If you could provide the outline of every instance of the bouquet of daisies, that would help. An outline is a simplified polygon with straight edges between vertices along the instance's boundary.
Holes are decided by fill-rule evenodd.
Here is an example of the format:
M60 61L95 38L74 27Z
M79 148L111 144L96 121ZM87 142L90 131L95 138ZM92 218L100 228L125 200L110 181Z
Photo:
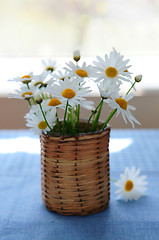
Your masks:
M136 109L127 102L135 96L131 91L134 87L135 83L141 81L142 77L141 75L136 76L132 83L131 74L129 71L130 65L128 65L129 60L124 60L124 57L113 48L109 56L106 54L103 60L99 55L92 65L89 65L85 62L79 65L80 55L79 51L75 51L73 55L73 61L66 63L66 66L62 68L58 67L56 62L51 60L46 61L42 61L44 68L43 72L39 75L34 75L32 71L27 75L13 79L11 80L20 82L20 89L10 96L28 101L31 110L26 115L26 125L32 129L36 134L40 135L43 130L46 133L65 135L75 135L79 133L92 132L100 129L104 129L115 113L119 116L120 112L126 124L128 119L134 128L134 122L140 124L131 112ZM100 95L100 103L95 107L93 102L85 99L91 91L91 81L94 81L98 87ZM112 110L108 116L106 116L105 121L102 125L99 125L100 114L102 110L103 104L108 104ZM83 107L90 110L90 116L83 126L80 121L80 108ZM126 81L130 83L130 87L125 96L121 96L120 93L121 86L123 81ZM62 120L59 120L58 112L59 108L63 109L63 116Z

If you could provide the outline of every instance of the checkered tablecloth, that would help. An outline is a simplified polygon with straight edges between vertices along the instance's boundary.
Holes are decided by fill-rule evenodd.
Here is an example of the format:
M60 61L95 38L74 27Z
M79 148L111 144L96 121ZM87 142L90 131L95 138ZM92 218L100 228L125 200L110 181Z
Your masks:
M0 133L0 240L63 240L92 240L96 239L103 240L132 240L143 240L159 240L159 130L113 130L111 132L110 149L110 168L111 178L118 179L120 175L124 170L126 166L130 167L134 166L141 169L141 173L147 175L148 185L148 189L146 195L137 201L125 202L122 199L117 201L115 193L116 187L111 182L111 198L109 208L101 213L83 217L77 216L63 216L53 212L48 212L42 202L41 197L40 174L40 148L39 139L30 132L25 130L1 130Z

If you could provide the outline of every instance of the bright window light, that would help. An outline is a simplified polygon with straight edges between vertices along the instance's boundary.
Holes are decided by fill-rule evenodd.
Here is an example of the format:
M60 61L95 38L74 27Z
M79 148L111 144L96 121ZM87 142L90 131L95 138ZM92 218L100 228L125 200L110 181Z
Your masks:
M17 137L19 138L4 139L0 139L0 154L14 153L23 152L34 154L40 154L40 142L38 138L24 137ZM109 144L110 153L114 153L123 150L132 144L132 139L130 138L122 138L124 139L112 138L114 139L110 139L110 146ZM9 148L7 147L10 146Z
M2 139L0 139L0 153L3 154L11 153L24 152L34 154L39 154L40 152L40 142L38 138L24 137L17 137L19 138ZM8 147L9 145L9 149Z
M118 152L125 149L126 148L131 145L133 141L132 140L131 138L121 138L123 139L119 138L121 139L117 138L112 138L114 139L110 139L110 143L109 147L110 153L113 153Z

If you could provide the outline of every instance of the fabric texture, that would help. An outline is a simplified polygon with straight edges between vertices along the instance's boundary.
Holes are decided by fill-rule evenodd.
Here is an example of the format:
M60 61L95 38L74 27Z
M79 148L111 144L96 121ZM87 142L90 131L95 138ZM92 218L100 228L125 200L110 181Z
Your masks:
M111 182L111 198L109 208L102 212L93 215L81 217L82 216L63 216L56 213L47 211L41 199L40 166L40 156L39 151L38 138L28 131L23 130L11 131L1 130L0 133L0 240L58 240L92 240L96 239L103 240L132 240L158 240L159 238L159 140L159 130L154 130L111 130L110 157L110 170L111 178L119 179L120 175L126 167L132 167L141 168L141 174L146 174L148 183L146 195L137 201L126 202L122 199L116 200L115 190L117 189L113 182ZM25 139L26 148L22 148L22 141ZM29 140L33 140L30 147ZM10 147L14 150L9 152ZM26 150L28 145L28 153Z

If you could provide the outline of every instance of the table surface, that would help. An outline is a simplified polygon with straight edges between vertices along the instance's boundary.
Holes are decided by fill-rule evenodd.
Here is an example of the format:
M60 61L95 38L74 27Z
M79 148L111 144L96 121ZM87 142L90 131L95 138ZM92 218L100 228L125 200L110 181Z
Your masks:
M130 201L126 203L124 200L116 200L115 190L116 190L114 183L111 183L111 197L110 204L107 210L90 216L63 216L56 213L47 211L41 199L40 170L40 148L39 139L30 132L25 130L0 130L0 239L3 240L33 240L71 240L92 240L96 239L103 240L125 240L130 239L151 240L158 240L159 238L159 140L159 130L154 129L146 130L138 130L133 129L129 130L112 130L110 144L110 172L111 178L119 179L120 175L127 166L130 167L134 166L142 169L141 174L146 174L148 182L148 189L145 196L136 201Z

